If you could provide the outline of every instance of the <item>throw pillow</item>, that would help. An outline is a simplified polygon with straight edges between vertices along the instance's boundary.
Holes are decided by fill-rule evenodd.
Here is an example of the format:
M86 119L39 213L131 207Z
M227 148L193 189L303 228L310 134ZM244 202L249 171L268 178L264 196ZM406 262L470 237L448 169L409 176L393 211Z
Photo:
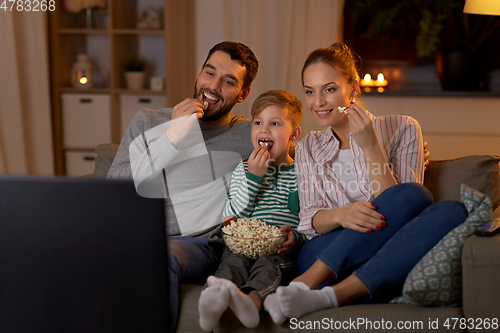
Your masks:
M490 221L492 211L490 199L481 193L463 184L462 183L461 188L462 201L468 212L468 216L463 223L451 231L432 249L421 259L408 275L403 288L403 292L404 296L412 301L425 306L458 306L461 304L462 280L462 273L461 254L463 245L469 236L480 226Z
M433 195L435 202L443 200L461 200L461 184L464 184L490 197L493 208L496 208L500 203L500 169L499 165L500 157L493 155L473 155L459 158L443 160L431 160L425 172L424 186L428 188Z

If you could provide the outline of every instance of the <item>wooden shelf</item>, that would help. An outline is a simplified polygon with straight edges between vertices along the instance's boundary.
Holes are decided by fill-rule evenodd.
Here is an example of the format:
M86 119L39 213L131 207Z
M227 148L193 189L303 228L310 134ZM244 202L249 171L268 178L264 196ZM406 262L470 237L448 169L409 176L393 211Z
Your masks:
M104 34L108 34L112 31L108 29L87 29L67 28L62 28L64 29L60 29L57 31L61 34L76 34L89 35L96 34L94 35Z
M142 29L138 30L134 29L114 29L111 33L118 35L164 35L164 30L155 30L151 29L151 30Z
M72 147L65 144L64 139L62 94L72 93L77 94L109 94L110 109L103 110L103 114L110 115L110 136L113 143L119 143L123 135L122 119L128 119L122 115L124 106L120 105L124 95L141 95L166 96L171 107L192 94L193 84L196 74L195 28L190 20L195 9L195 0L107 0L107 11L99 16L101 29L85 29L85 11L74 14L67 12L63 6L58 6L55 11L49 13L50 37L50 64L55 171L59 175L66 174L65 151L94 151L95 147L84 143L79 147ZM121 65L123 58L135 53L146 59L146 88L138 90L125 89L124 70ZM72 87L70 77L71 69L80 53L87 53L93 66L92 77L94 87L85 89ZM136 29L136 20L141 9L146 6L163 7L163 15L164 29ZM147 89L150 76L163 76L166 89L159 91ZM97 137L89 127L88 132L92 139ZM96 123L89 124L78 124L85 127Z
M147 95L165 95L166 91L164 90L159 90L161 91L156 90L144 89L140 90L122 89L114 89L113 88L112 93L119 94L135 94L142 95L140 94Z
M92 88L83 88L65 87L61 87L59 92L70 93L80 93L84 94L95 93L111 93L111 90L108 88L90 87Z
M95 151L95 147L65 147L62 152L73 151L89 152L93 152Z

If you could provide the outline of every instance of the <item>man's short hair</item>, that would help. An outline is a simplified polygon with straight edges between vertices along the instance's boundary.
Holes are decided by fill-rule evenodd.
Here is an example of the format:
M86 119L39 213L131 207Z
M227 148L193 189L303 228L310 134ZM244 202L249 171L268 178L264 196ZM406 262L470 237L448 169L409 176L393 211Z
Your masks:
M289 110L289 114L293 127L299 126L303 114L302 107L302 103L292 94L286 91L282 90L270 90L263 93L257 97L253 103L251 110L251 114L252 120L262 112L266 108L273 105L279 106L285 108Z
M257 74L259 65L257 59L255 55L250 48L245 45L241 43L228 41L224 41L215 45L209 52L207 57L203 65L204 68L211 55L217 51L222 51L228 54L232 60L241 61L246 69L246 76L242 88L246 88L250 86Z

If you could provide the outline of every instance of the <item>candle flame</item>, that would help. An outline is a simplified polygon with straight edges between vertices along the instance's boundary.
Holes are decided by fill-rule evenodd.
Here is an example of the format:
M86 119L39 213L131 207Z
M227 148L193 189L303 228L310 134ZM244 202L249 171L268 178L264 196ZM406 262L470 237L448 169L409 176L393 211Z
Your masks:
M371 76L368 72L367 75L366 73L363 79L365 82L370 82L371 80Z
M380 72L377 76L377 81L381 83L384 81L384 75L381 73Z
M88 79L86 77L82 77L81 79L80 77L80 83L83 85L87 83Z

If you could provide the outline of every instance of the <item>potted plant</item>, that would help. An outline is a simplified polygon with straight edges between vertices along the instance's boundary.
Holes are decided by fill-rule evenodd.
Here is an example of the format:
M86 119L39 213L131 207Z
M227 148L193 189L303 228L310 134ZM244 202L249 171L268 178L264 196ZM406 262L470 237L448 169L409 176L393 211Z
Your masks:
M103 29L107 29L107 13L106 8L107 4L107 0L64 0L63 4L66 10L71 13L76 14L85 9L85 28L90 29L94 28Z
M388 37L385 47L398 35L406 31L413 31L415 35L416 50L419 57L435 58L437 72L444 90L479 90L487 85L487 79L485 74L488 69L483 58L479 62L478 57L487 40L500 28L500 18L491 16L463 14L465 0L357 0L351 15L358 29L362 22L369 22L360 28L365 33L369 35L384 35Z
M144 59L140 57L136 54L131 54L123 59L122 65L125 71L125 76L126 80L127 88L133 90L139 90L143 89L144 85L144 79L145 75L144 70L146 64Z

